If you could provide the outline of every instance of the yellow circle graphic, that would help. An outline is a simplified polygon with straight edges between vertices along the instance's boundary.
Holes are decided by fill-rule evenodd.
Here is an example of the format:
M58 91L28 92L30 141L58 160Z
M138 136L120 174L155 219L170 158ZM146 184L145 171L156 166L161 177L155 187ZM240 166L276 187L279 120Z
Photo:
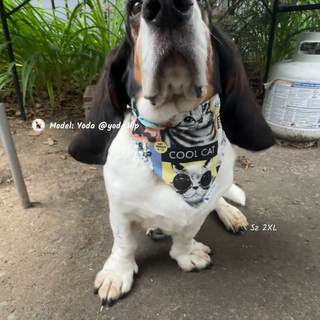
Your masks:
M162 141L158 141L154 143L154 149L159 153L164 153L166 152L168 148L166 143Z

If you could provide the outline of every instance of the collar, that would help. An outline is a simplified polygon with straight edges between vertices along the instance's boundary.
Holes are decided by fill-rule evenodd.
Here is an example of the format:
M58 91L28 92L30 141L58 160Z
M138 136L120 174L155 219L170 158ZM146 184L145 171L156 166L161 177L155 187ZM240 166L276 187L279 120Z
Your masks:
M153 127L151 126L161 127L161 124L153 122L151 122L145 119L141 116L140 116L136 106L136 102L134 98L132 98L131 101L131 106L132 112L136 118L140 121L140 123L146 127Z

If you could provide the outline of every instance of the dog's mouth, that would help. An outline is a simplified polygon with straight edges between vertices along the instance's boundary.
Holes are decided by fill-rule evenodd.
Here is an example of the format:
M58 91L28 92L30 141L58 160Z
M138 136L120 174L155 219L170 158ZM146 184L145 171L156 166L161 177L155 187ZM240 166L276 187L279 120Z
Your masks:
M182 41L174 41L176 38L170 37L164 39L163 34L157 42L160 48L155 48L154 57L155 57L154 72L152 82L152 84L154 95L143 95L146 99L150 100L151 104L157 106L166 101L183 97L189 99L198 99L202 96L203 88L207 83L205 78L200 76L205 73L205 70L201 70L198 61L193 52L194 48L192 46L193 40L188 41L191 45L187 47L187 37ZM203 79L196 81L199 77Z
M200 73L198 69L197 61L195 61L190 50L181 50L177 49L174 50L164 58L162 62L159 66L159 73L160 71L159 79L162 79L163 82L170 82L171 91L173 95L184 95L185 91L184 87L189 83L189 85L195 92L195 97L198 98L201 96L202 90L205 83L199 86L198 84L193 81L194 77ZM168 80L172 79L171 81Z
M186 78L191 77L198 73L197 66L197 61L195 61L190 50L184 50L184 48L173 47L172 49L168 50L168 52L160 57L159 58L159 62L156 69L157 78L163 81L170 81L165 77L172 79L180 77Z

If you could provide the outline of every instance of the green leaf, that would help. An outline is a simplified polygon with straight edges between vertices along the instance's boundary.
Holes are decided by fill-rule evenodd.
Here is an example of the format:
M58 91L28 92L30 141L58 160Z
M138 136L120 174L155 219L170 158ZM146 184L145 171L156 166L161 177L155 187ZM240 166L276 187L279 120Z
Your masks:
M54 96L54 92L52 84L50 81L47 81L47 91L49 95L51 108L51 114L53 114L55 103Z

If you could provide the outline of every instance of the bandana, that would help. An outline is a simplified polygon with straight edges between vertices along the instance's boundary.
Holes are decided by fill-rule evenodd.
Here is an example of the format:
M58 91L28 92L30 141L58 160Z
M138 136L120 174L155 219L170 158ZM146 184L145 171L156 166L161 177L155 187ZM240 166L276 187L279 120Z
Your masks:
M169 187L193 207L198 207L204 202L208 202L217 185L215 179L219 170L224 152L223 151L226 144L226 138L221 126L219 113L220 107L220 100L217 94L212 99L200 105L195 109L189 112L182 112L173 117L165 124L152 123L141 117L138 113L134 100L132 100L132 110L133 114L129 126L130 134L133 142L139 155L145 163L152 170L169 185Z

